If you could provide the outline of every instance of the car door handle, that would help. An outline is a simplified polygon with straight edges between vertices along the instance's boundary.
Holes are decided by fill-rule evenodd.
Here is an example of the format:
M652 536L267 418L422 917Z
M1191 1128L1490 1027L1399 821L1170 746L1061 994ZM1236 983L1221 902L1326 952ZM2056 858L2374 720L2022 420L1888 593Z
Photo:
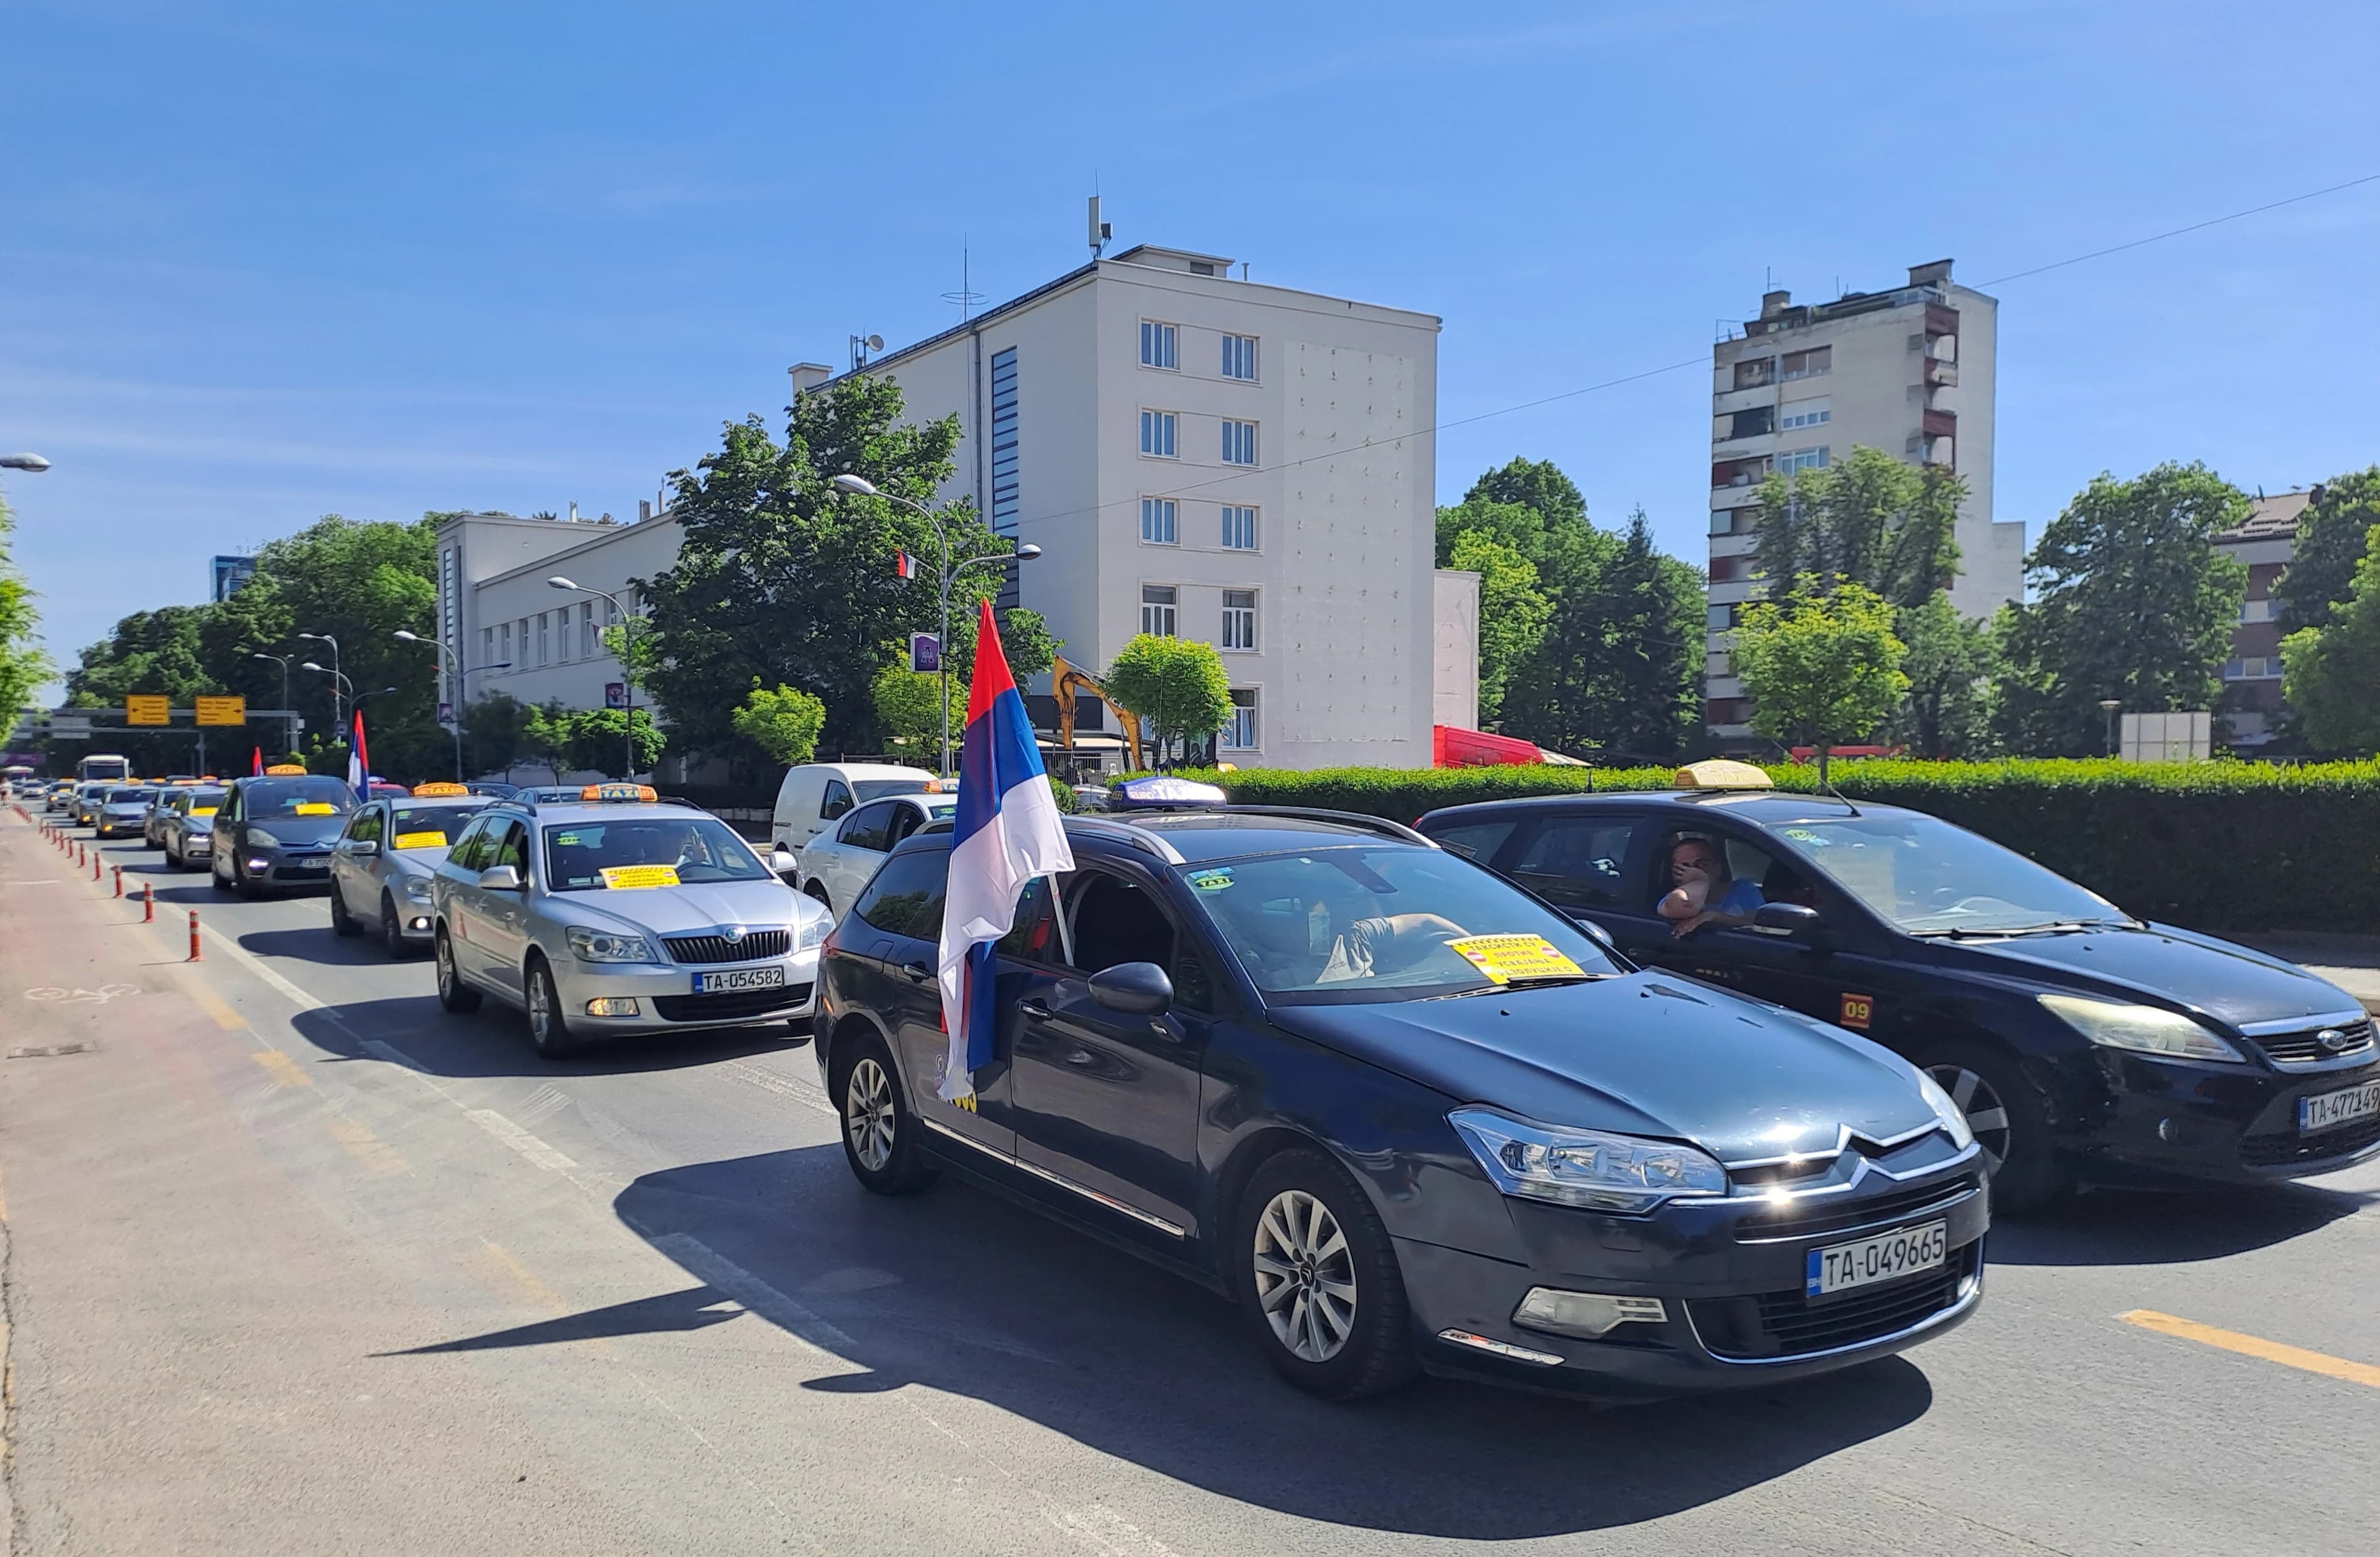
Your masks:
M931 981L934 978L934 970L929 966L920 962L909 962L902 965L901 971L914 982L922 983Z
M1050 1020L1054 1016L1050 1007L1038 999L1027 999L1019 1003L1018 1010L1022 1016L1034 1020Z

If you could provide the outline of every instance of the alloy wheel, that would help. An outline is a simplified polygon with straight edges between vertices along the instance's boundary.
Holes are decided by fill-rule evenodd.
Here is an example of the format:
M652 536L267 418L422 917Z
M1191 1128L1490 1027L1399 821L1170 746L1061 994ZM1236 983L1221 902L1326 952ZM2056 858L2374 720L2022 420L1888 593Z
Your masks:
M1295 1356L1309 1363L1328 1362L1345 1347L1354 1329L1358 1296L1348 1241L1328 1207L1317 1197L1302 1189L1285 1189L1272 1198L1257 1222L1253 1263L1260 1307L1277 1340Z
M846 1132L856 1157L869 1173L880 1173L890 1162L893 1153L895 1125L894 1101L889 1077L874 1057L863 1056L853 1065L844 1088L844 1113Z
M2009 1152L2010 1129L2010 1115L2004 1101L1981 1075L1960 1064L1949 1064L1928 1066L1927 1074L1961 1109L1985 1158L1986 1171L1997 1174Z
M540 1046L549 1042L553 1020L553 1012L548 1001L545 979L533 971L528 980L527 999L528 1022L533 1037Z

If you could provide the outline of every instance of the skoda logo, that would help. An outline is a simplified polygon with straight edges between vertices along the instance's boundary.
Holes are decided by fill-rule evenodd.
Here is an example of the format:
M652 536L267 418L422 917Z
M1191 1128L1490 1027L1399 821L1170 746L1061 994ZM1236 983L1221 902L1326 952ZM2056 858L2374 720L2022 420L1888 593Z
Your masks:
M744 939L747 933L746 928L740 925L731 925L723 928L722 932L724 938L731 943L738 943Z
M2324 1049L2335 1052L2342 1051L2349 1046L2350 1037L2344 1030L2335 1028L2325 1028L2318 1031L2314 1036L2315 1042Z

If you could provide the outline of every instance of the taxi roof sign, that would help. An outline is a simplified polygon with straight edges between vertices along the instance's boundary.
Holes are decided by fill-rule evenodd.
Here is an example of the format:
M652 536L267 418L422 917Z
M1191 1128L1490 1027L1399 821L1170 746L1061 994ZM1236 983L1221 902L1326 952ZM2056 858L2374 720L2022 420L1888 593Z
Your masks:
M1688 764L1678 769L1673 776L1673 786L1680 790L1763 790L1774 787L1770 776L1759 767L1733 760L1711 759Z
M638 803L651 804L659 802L657 792L649 785L622 783L588 785L580 791L580 801L595 803Z
M307 773L309 770L301 764L275 764L267 767L265 771L266 776L298 775Z
M411 794L416 797L427 797L468 796L471 793L466 785L449 781L435 781L415 785Z

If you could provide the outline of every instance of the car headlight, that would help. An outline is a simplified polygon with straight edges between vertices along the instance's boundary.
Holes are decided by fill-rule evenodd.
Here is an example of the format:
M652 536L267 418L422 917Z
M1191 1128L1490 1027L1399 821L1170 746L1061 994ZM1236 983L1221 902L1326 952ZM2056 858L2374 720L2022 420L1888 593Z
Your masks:
M823 913L806 917L796 928L795 937L795 948L798 953L812 950L820 945L832 927L832 918Z
M2186 1016L2161 1008L2060 994L2042 994L2039 1003L2096 1045L2164 1057L2243 1064L2247 1058L2227 1040Z
M1677 1197L1723 1196L1728 1188L1726 1173L1716 1160L1696 1149L1676 1143L1585 1129L1537 1125L1482 1107L1462 1107L1447 1118L1500 1190L1506 1195L1605 1210L1639 1213Z
M426 876L408 877L403 883L403 890L409 898L420 902L427 903L432 898L431 881Z
M644 963L657 961L648 942L640 936L576 926L565 927L565 938L575 956L583 961L604 963Z
M262 829L252 827L247 831L246 841L251 845L260 845L269 847L279 847L282 842L278 837Z
M1929 1076L1920 1070L1918 1077L1921 1093L1958 1150L1963 1150L1974 1143L1974 1135L1961 1107Z

